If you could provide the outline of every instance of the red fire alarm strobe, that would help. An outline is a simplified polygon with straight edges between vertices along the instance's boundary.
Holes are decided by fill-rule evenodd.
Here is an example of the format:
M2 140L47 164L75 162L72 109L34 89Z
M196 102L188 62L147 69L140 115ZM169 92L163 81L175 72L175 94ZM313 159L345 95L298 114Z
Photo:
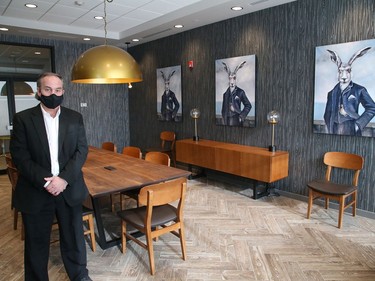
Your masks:
M194 66L194 64L192 60L191 60L189 61L188 62L188 66L191 70Z

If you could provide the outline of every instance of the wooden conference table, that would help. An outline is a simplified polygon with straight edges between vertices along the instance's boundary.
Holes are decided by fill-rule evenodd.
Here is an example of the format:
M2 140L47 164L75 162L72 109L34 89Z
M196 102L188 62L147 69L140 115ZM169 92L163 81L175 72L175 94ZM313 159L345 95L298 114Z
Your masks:
M109 241L106 239L99 200L101 197L131 189L139 189L144 186L169 180L181 177L188 177L191 173L188 171L149 162L142 159L135 158L90 146L87 159L82 169L92 202L96 220L98 233L98 243L103 250L108 248L120 244L120 238L113 239Z

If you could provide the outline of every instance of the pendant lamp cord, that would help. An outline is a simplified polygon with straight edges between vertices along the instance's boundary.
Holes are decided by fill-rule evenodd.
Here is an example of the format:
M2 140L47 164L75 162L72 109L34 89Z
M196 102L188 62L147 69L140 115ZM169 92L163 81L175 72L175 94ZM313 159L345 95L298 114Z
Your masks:
M104 0L104 23L105 39L105 45L107 45L107 15L106 4L107 0Z

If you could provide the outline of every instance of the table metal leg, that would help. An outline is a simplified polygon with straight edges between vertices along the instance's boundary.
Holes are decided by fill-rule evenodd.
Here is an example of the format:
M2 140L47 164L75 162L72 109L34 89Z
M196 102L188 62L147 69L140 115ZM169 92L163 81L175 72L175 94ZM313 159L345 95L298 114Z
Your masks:
M120 245L121 241L120 237L107 241L106 238L103 222L101 212L101 206L100 208L99 198L91 198L92 200L93 208L95 216L95 218L97 226L98 233L98 237L97 241L100 247L104 250L114 246Z

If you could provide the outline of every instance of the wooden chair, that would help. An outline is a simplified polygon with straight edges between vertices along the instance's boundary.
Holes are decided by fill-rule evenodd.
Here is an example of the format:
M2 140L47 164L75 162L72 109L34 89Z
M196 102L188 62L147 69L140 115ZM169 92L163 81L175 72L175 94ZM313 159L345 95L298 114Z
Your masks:
M154 276L155 270L153 244L153 240L166 233L171 233L180 238L181 247L183 260L186 260L186 254L185 239L183 217L183 209L187 182L186 178L179 178L174 180L147 186L142 188L139 195L139 203L143 206L118 212L122 222L121 232L122 250L124 254L126 250L126 239L130 239L148 251L150 268L150 273ZM126 226L129 225L146 235L146 244L127 232ZM178 201L177 208L168 203Z
M158 164L169 166L170 166L170 158L168 154L161 152L147 152L145 156L145 160L148 161Z
M95 252L96 250L96 244L94 226L94 222L93 217L94 219L93 210L85 206L82 206L82 217L84 228L84 235L88 235L90 238L90 242L92 251Z
M116 145L112 142L103 142L101 148L103 149L117 153L117 149ZM115 210L115 198L116 194L112 194L110 195L110 199L111 209L113 213Z
M133 146L128 146L123 148L122 154L132 157L137 158L142 158L142 153L140 148ZM123 209L123 205L125 200L125 196L126 196L135 200L138 201L137 199L139 191L140 190L131 190L129 191L121 192L120 195L120 206L122 211Z
M128 147L124 147L122 151L122 154L136 158L142 158L142 153L140 148L133 146L126 146Z
M90 235L91 248L95 253L96 249L96 244L94 228L93 214L93 210L84 206L83 207L82 218L84 225L85 230L84 231L84 235ZM18 171L15 166L12 160L10 155L6 155L7 169L9 179L11 183L13 193L15 190L18 178ZM18 210L13 206L14 214L14 220L13 227L16 231L18 220ZM23 241L25 236L23 224L22 222L21 234L21 238ZM54 223L57 225L57 222Z
M102 145L102 149L103 149L115 152L116 153L117 153L117 149L116 145L112 142L103 142Z
M339 201L339 209L338 228L342 227L343 214L345 209L352 206L352 215L356 216L356 205L358 181L360 171L363 167L364 161L362 157L358 155L341 152L325 152L323 163L327 166L325 177L325 179L317 180L308 183L309 193L307 216L308 220L310 218L313 201L314 200L321 197L325 198L325 208L328 209L330 199ZM344 184L331 182L331 174L334 169L337 170L353 170L353 176L351 180L351 184ZM351 200L346 204L346 199L351 196Z
M145 160L153 163L158 164L169 166L170 166L170 158L168 154L160 152L147 152L145 156ZM131 190L122 192L120 196L121 204L121 210L123 210L123 203L125 199L125 195L137 201L137 206L139 206L138 196L139 192L139 189L134 189L136 190Z
M11 158L10 154L6 154L5 159L6 157L7 171L8 177L11 184L12 191L11 202L11 206L13 209L13 229L17 231L18 221L18 215L19 211L15 208L13 202L13 198L18 178L18 172ZM24 235L23 222L22 224L21 235L21 239L24 240Z
M170 131L164 131L160 133L160 140L161 144L160 147L146 149L146 152L156 151L165 153L169 155L173 162L174 167L176 167L175 152L175 147L176 135L174 132Z

